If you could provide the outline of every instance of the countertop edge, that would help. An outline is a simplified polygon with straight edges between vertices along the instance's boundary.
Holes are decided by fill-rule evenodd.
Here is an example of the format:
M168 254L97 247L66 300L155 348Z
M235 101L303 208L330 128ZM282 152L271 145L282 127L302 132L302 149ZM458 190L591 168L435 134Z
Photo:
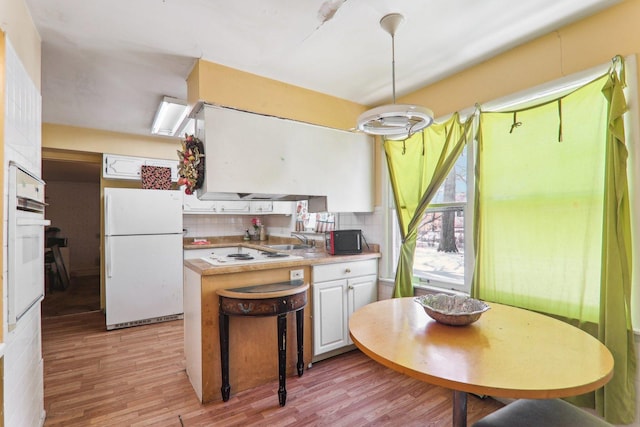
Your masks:
M381 258L380 252L365 252L355 255L330 255L323 252L319 252L312 255L296 254L303 256L303 259L289 260L280 262L258 263L230 266L213 266L205 261L197 258L184 260L184 267L189 269L203 276L254 271L268 270L282 268L319 265Z

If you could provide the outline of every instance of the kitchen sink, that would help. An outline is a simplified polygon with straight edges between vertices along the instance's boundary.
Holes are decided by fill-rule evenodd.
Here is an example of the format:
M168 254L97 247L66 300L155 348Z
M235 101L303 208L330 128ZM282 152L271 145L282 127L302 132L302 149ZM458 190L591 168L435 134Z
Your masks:
M313 248L313 246L305 244L277 244L273 245L264 245L268 248L278 250L294 250L305 249L309 249Z

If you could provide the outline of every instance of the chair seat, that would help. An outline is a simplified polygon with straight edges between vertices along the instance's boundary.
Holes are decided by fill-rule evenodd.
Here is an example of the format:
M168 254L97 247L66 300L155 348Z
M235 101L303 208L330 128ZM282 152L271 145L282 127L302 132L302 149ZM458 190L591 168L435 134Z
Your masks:
M473 427L541 427L611 427L612 425L601 419L571 404L560 399L520 399L490 414L473 424Z

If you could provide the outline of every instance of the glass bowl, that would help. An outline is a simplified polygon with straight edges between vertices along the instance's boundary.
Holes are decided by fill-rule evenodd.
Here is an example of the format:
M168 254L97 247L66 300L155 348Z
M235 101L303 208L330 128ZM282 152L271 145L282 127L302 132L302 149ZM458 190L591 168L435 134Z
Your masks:
M415 297L414 301L421 305L429 316L438 322L448 325L457 326L462 326L470 324L478 320L482 314L491 308L485 302L465 296L459 295L451 295L441 293L437 294L431 294Z

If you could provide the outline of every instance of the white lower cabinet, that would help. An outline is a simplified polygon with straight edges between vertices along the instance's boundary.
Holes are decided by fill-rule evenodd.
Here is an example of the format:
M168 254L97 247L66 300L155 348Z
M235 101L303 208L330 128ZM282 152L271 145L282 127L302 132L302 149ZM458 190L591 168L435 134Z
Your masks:
M339 350L353 344L348 334L348 322L351 314L363 306L377 300L377 259L313 266L313 334L314 360L322 359L321 355L331 356L333 352L337 354Z

